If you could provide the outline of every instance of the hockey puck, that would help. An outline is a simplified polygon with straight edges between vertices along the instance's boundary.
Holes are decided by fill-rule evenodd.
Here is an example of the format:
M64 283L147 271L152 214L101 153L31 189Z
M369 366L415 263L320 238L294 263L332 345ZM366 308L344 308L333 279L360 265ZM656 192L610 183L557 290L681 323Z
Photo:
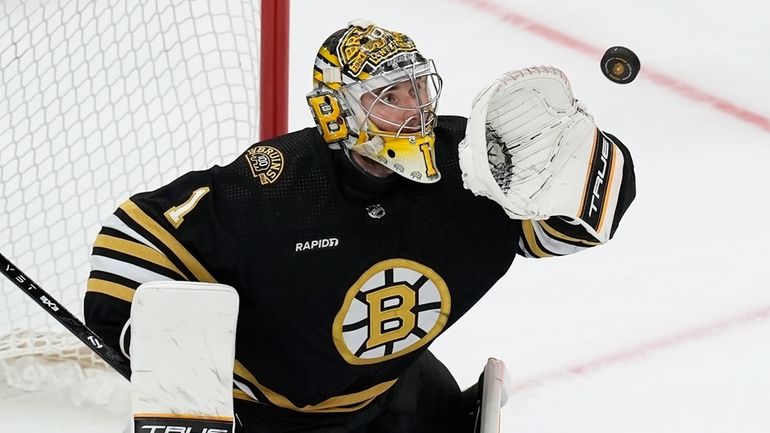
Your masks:
M632 82L636 77L640 69L640 61L634 52L627 48L620 46L616 46L608 49L602 58L600 64L602 72L607 78L616 83L621 84L626 84Z

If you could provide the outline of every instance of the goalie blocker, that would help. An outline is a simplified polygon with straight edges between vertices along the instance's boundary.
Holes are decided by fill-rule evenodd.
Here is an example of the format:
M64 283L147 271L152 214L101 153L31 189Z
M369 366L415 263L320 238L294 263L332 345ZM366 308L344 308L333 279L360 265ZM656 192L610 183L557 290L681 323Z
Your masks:
M543 220L553 217L560 217L575 225L579 225L600 243L607 242L614 230L619 193L624 173L625 156L620 143L600 131L585 106L573 97L570 85L564 73L554 67L533 67L504 74L476 97L467 125L466 136L461 144L459 157L465 186L476 194L488 197L501 205L511 218L525 220Z

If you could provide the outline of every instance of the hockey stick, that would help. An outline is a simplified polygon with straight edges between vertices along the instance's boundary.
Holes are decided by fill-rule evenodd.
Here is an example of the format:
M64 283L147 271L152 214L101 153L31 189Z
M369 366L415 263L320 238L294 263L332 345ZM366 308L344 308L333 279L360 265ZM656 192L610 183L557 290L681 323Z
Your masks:
M23 291L29 295L32 299L100 357L126 379L130 380L131 372L129 362L115 350L103 343L98 335L90 329L49 294L42 289L4 256L0 253L0 271L10 280Z

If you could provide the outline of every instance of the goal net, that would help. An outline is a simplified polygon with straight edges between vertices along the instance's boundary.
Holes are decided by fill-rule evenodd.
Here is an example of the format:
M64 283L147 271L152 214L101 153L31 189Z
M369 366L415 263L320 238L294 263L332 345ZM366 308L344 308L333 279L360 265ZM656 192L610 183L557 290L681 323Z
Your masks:
M88 276L91 245L103 221L133 193L154 189L188 171L230 161L258 138L260 98L260 42L263 37L258 0L0 0L0 251L68 309L82 320L82 301ZM106 366L6 278L0 278L0 357L6 382L17 380L19 373L12 373L13 360L26 357L69 359L92 366Z

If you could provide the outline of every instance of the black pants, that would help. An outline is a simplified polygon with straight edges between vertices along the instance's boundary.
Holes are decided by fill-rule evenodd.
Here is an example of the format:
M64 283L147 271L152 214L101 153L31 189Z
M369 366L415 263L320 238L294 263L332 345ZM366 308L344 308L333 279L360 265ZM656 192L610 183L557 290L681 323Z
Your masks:
M235 408L238 418L236 433L292 433L299 432L322 433L425 433L433 432L448 433L467 433L472 431L473 423L457 383L446 367L427 350L413 366L408 369L391 389L361 410L349 413L315 414L303 413L236 400Z

